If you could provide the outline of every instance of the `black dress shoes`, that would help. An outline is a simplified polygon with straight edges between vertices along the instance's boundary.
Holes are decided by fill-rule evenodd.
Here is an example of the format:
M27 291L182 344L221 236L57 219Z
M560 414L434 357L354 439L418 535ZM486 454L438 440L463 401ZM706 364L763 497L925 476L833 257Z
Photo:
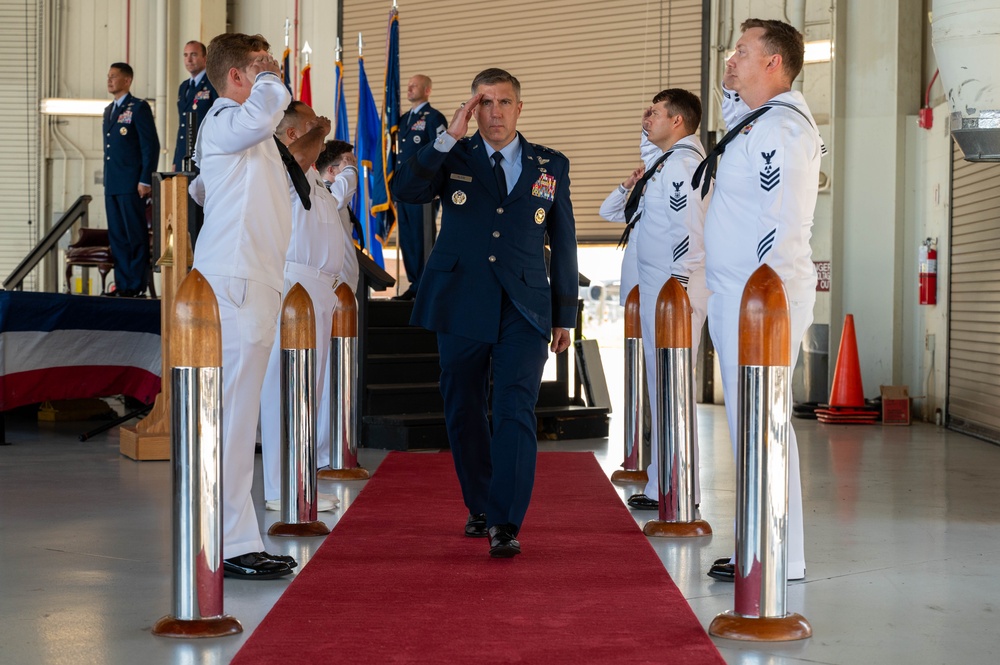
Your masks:
M730 563L730 557L723 557L715 561L707 574L712 578L719 581L733 583L735 580L735 567L733 563Z
M277 562L286 564L290 568L295 568L299 565L293 557L286 555L275 555L264 552L257 553L262 557Z
M292 573L292 568L286 563L268 558L257 552L252 552L241 556L225 559L223 561L225 577L256 580L275 579Z
M468 537L479 538L488 536L486 513L469 514L465 527L465 535Z
M627 503L630 508L638 510L658 510L658 500L650 498L644 494L640 493L631 496L627 499Z
M392 300L403 301L411 301L415 299L416 291L411 289L408 289L401 294L400 294L391 298Z
M489 527L488 531L490 547L490 556L494 558L511 558L521 553L520 543L516 540L517 526L508 523Z

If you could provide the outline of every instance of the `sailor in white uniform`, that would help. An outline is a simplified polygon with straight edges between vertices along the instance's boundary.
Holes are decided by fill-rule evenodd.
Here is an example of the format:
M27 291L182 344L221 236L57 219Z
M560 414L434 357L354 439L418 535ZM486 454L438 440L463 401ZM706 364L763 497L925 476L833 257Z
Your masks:
M321 176L327 188L338 203L338 214L343 233L343 239L345 250L343 265L337 281L348 285L356 293L358 288L359 272L359 264L357 256L358 249L353 238L354 227L349 206L357 185L357 159L351 144L337 140L326 141L324 149L316 161L315 167ZM324 466L322 454L320 454L320 467Z
M324 140L330 130L330 120L319 116L305 103L297 101L290 104L275 134L288 148L305 173L310 189L311 208L306 211L293 186L288 193L292 206L292 233L284 268L283 299L297 282L304 287L312 300L316 329L316 384L315 391L317 411L316 450L318 467L329 465L331 439L328 397L329 376L327 372L332 319L337 300L334 293L343 271L346 249L339 209L352 196L357 184L357 168L351 165L340 174L342 199L338 200L330 192L313 164L325 146ZM277 335L270 355L261 396L261 431L266 509L279 511L281 494L280 415L280 335ZM319 494L316 504L319 511L331 511L338 502L336 497Z
M223 352L223 477L222 498L224 574L247 579L269 579L289 574L295 563L292 558L265 553L251 496L258 409L261 388L279 314L283 268L291 230L291 207L288 192L289 176L273 134L291 97L281 80L277 61L268 54L269 44L261 37L227 32L213 39L208 49L207 72L220 95L208 113L196 140L195 159L201 175L190 186L195 200L204 200L205 218L192 265L204 275L216 295L220 311Z
M652 427L651 463L647 469L648 480L643 493L629 497L629 506L639 509L657 509L659 495L657 429L655 327L655 306L661 287L673 276L686 288L692 307L692 358L696 358L707 311L708 291L705 281L703 230L708 200L691 189L691 178L706 153L695 133L701 120L701 102L696 96L686 90L668 89L657 94L643 118L643 155L648 171L635 185L639 189L638 209L627 229L627 246L634 249L640 299L640 315ZM700 482L695 475L695 503L700 503ZM694 464L697 469L697 429L695 425L695 449ZM613 216L624 219L626 213L622 210Z
M726 66L724 117L734 118L719 165L705 226L707 282L712 294L709 300L710 330L721 368L727 417L735 457L737 444L738 382L738 320L743 289L751 274L764 262L776 271L786 286L791 312L791 359L794 366L801 340L813 317L816 282L810 243L823 143L803 96L790 86L802 67L804 50L801 33L781 21L750 19L742 25L743 34ZM801 485L796 437L789 427L788 520L788 579L802 579L805 574L805 561ZM734 571L730 556L717 560L708 574L717 580L734 581ZM712 177L709 168L698 185ZM747 113L740 113L740 104L745 104Z

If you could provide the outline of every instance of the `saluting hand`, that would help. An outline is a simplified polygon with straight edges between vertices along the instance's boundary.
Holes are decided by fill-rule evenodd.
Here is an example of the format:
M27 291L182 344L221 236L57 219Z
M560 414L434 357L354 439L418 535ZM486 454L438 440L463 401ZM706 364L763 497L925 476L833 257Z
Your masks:
M248 66L247 71L248 76L253 80L260 72L268 71L280 75L280 67L277 61L270 54L255 57Z
M324 116L317 116L315 119L307 123L307 131L310 131L314 129L318 129L323 137L328 136L332 128L332 123L330 119Z
M482 94L477 93L459 107L456 111L447 130L448 134L457 139L463 138L466 134L468 130L468 126L475 109L482 98Z
M636 168L622 184L622 187L627 190L630 190L643 175L645 170L645 165L641 164L638 168Z

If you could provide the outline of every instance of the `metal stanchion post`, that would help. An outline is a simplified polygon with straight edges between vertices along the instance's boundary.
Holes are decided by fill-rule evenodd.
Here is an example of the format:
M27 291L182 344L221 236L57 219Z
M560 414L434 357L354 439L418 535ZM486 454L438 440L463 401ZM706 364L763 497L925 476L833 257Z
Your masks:
M807 620L799 614L786 612L788 432L791 409L791 327L788 301L784 286L776 273L766 264L758 268L748 281L743 293L739 323L739 360L737 489L735 579L735 609L716 616L709 628L710 634L723 638L757 641L787 641L808 638L813 632Z
M625 458L621 469L612 472L611 481L631 483L646 483L648 479L646 468L648 464L643 446L643 414L645 407L645 372L639 304L639 290L637 285L629 293L626 300L624 319L625 355L624 378L624 448Z
M316 420L316 324L312 302L305 288L297 282L289 291L283 303L280 330L280 400L279 419L281 423L280 453L281 463L281 520L271 525L267 534L275 536L319 536L331 533L326 524L317 520Z
M357 301L351 289L345 284L340 284L335 291L338 302L333 314L331 334L329 399L331 412L331 468L319 471L318 476L323 479L346 480L361 480L370 478L370 472L357 463L357 445L360 438L360 387L358 383L358 367L357 338L358 332Z
M175 295L170 349L171 383L171 437L173 473L173 614L161 618L152 629L154 635L173 637L214 637L242 633L241 623L223 612L222 481L222 351L220 318L216 298L209 284L196 269L185 278Z
M686 291L676 278L671 277L659 291L655 310L656 384L653 399L657 399L657 438L652 444L658 446L659 520L649 520L643 527L644 535L663 537L694 537L712 535L712 529L706 521L697 518L695 503L695 480L698 470L695 465L694 432L696 417L693 395L693 374L691 318L692 310Z

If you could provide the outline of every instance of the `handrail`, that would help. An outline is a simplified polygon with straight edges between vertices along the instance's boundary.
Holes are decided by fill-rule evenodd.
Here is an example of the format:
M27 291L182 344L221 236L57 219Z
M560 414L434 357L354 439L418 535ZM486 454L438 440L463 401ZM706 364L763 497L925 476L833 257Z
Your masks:
M82 218L82 226L87 228L89 220L88 207L93 198L89 195L82 195L74 203L60 218L3 282L3 288L7 290L23 290L23 281L35 268L48 252L52 250L62 236L77 220Z

